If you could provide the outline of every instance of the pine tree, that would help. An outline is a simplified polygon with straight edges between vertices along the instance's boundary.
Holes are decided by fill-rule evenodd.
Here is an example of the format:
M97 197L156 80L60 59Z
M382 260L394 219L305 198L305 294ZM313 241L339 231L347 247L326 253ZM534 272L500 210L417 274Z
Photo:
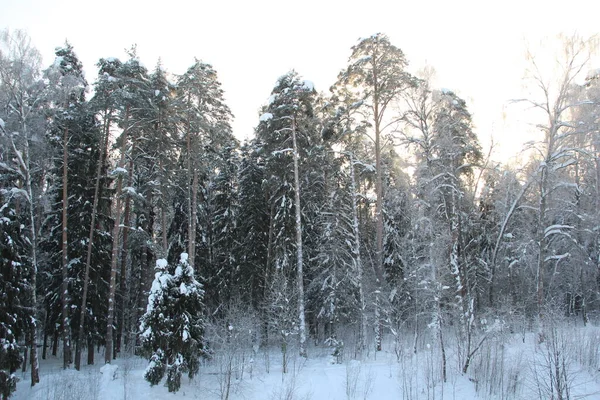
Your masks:
M379 305L379 298L384 280L383 272L384 252L383 246L384 232L384 216L383 212L384 192L384 167L382 163L382 150L385 139L384 135L387 128L398 122L399 118L394 118L389 115L393 102L399 100L400 95L410 87L414 85L414 80L405 70L407 62L403 52L398 48L391 44L387 36L378 33L368 38L360 40L352 49L348 68L339 75L336 86L345 87L352 87L351 93L355 96L355 103L365 110L368 120L372 125L375 150L375 190L376 194L375 227L375 273L378 284L375 290L376 296L375 302ZM382 336L380 317L376 317L376 349L380 352ZM376 313L380 313L379 306L376 306Z
M187 210L187 215L175 216L178 221L185 217L187 222L184 226L172 224L172 235L177 231L178 240L185 243L191 266L199 267L196 257L196 243L205 243L204 239L198 241L198 230L205 228L197 225L201 217L206 218L206 189L213 172L218 166L214 163L222 149L232 146L235 141L230 129L231 112L224 101L224 94L216 72L210 65L197 60L177 81L176 106L179 122L179 128L181 143L181 155L180 166L185 174L186 181L180 185L186 204L175 205L175 211ZM171 258L176 256L175 249L171 249ZM200 238L206 237L206 232L200 231ZM181 232L185 227L188 232ZM205 254L204 263L208 259Z
M56 207L46 220L50 234L48 241L43 241L42 245L49 254L50 271L61 271L59 280L60 286L55 287L55 292L60 293L62 334L63 344L63 367L67 368L72 360L71 349L71 321L78 321L69 314L81 303L71 296L80 290L72 290L82 282L76 279L81 270L81 265L78 260L82 260L85 249L86 230L81 224L81 217L90 211L84 209L90 200L89 193L88 177L94 169L92 152L98 149L98 132L94 115L88 110L84 95L88 86L83 74L83 68L69 43L65 43L64 47L57 48L55 62L45 73L49 83L47 90L47 100L49 108L49 141L56 149L57 156L53 170L57 182ZM61 256L60 260L55 260L57 254ZM69 198L75 203L69 205Z
M120 155L118 166L113 172L116 178L114 226L112 232L112 248L109 287L106 335L105 362L110 363L120 346L115 337L115 325L118 308L117 303L117 277L119 270L119 259L121 260L120 277L120 283L124 284L126 278L127 228L123 234L123 244L119 246L122 222L128 229L129 225L131 199L123 189L131 186L124 186L124 181L131 183L134 165L131 158L131 153L127 170L126 159L129 140L134 148L136 140L140 135L148 103L149 89L147 71L139 61L134 47L130 53L130 59L121 65L116 72L119 83L116 102L121 111L120 120L120 126L123 130L119 139ZM121 298L118 306L123 307L123 299Z
M127 181L124 188L125 201L123 240L120 259L118 297L120 301L117 314L116 351L132 350L135 339L135 326L143 313L152 276L151 271L156 255L166 257L169 248L167 232L175 183L177 146L176 114L173 100L175 92L174 86L168 79L168 75L159 61L155 68L141 88L141 96L148 95L147 101L141 101L137 103L135 128L131 130L132 141L128 154Z
M179 390L181 382L181 376L185 371L191 379L199 371L199 357L203 356L206 351L203 335L204 331L203 308L203 300L204 292L201 285L194 277L194 271L188 262L187 253L182 253L179 262L175 268L169 267L166 260L162 259L157 261L157 270L148 299L148 306L146 312L142 317L140 327L142 352L150 361L145 373L145 378L152 385L159 384L166 372L167 376L166 385L171 393Z

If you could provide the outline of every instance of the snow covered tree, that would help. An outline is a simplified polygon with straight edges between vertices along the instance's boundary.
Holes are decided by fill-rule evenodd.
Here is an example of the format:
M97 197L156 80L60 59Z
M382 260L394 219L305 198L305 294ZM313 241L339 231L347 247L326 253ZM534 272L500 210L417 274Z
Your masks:
M350 219L351 237L350 253L352 266L350 276L350 280L356 287L358 297L357 304L360 322L358 328L357 352L364 352L367 347L368 317L368 289L371 279L365 272L366 265L362 253L366 254L369 234L369 211L370 205L365 191L369 189L371 181L373 168L370 162L369 147L364 134L368 124L363 118L360 108L363 103L354 101L354 97L349 88L342 86L333 86L332 91L332 98L321 107L325 115L324 120L323 137L328 143L333 153L337 153L334 148L339 147L339 153L334 163L338 166L330 175L330 179L338 178L342 181L333 183L333 192L340 192L335 194L328 192L330 196L337 196L341 199L346 198L350 202L345 206L350 206L350 216L345 216ZM346 209L340 204L341 210Z
M319 160L319 149L320 139L317 128L317 122L314 111L314 89L311 82L301 80L297 73L293 71L280 77L262 114L257 129L257 141L262 146L260 151L265 160L265 167L268 180L269 203L272 207L268 249L268 275L274 270L281 270L284 277L292 278L291 272L295 263L298 309L299 350L301 356L306 356L306 330L304 288L304 276L303 219L310 221L308 213L303 216L303 210L316 210L309 202L300 202L303 195L301 184L317 184L317 180L309 181L309 175L312 171L303 169L311 159Z
M44 85L40 78L40 54L31 44L29 37L23 31L1 31L0 36L0 117L2 121L0 131L3 144L0 148L2 163L1 168L15 174L17 178L2 182L9 185L1 189L14 198L16 214L23 218L19 223L23 225L21 233L25 238L27 248L24 254L26 258L26 273L28 282L24 304L30 310L35 310L37 305L37 295L36 291L39 257L39 237L38 232L40 224L39 212L44 192L43 184L48 165L45 157L44 122L42 109ZM37 353L37 316L33 313L29 316L21 315L27 321L26 346L30 351L31 363L31 382L32 386L39 382L39 371Z
M148 192L153 197L159 212L160 242L161 253L163 258L167 257L169 247L167 234L168 228L168 217L170 213L170 203L172 199L174 182L173 175L176 171L177 133L177 116L174 102L175 86L168 79L167 73L159 62L150 77L150 86L153 95L151 99L150 136L148 143L151 147L143 152L144 158L147 164L145 168L149 181L147 190L141 193ZM152 203L150 198L147 203Z
M10 191L4 188L10 187L8 180L17 178L11 171L4 170L0 172L0 325L0 395L6 400L16 388L16 383L18 379L14 374L22 362L18 340L23 338L28 324L27 320L32 317L32 312L24 312L26 301L23 294L28 293L25 254L26 248L21 231L21 224L16 213L16 204Z
M382 163L382 149L385 143L386 130L398 123L400 117L390 115L394 102L398 101L401 94L415 83L413 79L405 70L407 62L403 52L398 48L390 43L389 38L379 33L368 38L360 40L358 44L353 46L347 69L341 72L338 78L337 86L347 86L350 93L354 95L355 101L364 111L364 118L369 121L375 148L375 189L376 199L375 222L375 273L378 284L377 293L381 293L381 286L384 282L383 270L384 244L384 218L383 213L384 191L384 167ZM381 351L381 323L376 321L376 350ZM378 307L375 312L380 313Z
M177 241L185 245L184 250L189 254L190 264L196 268L198 264L196 258L196 244L205 242L198 240L198 230L206 227L198 227L199 213L206 215L205 190L210 178L218 167L215 163L224 148L235 146L230 126L231 112L224 101L224 94L216 72L211 65L196 60L194 64L182 75L177 78L176 108L178 114L181 145L181 157L180 166L185 174L186 181L180 185L186 204L175 205L175 216L171 228L171 235L178 235ZM170 259L180 250L172 248ZM177 212L185 211L186 215L177 215ZM187 224L180 225L184 217ZM203 238L206 234L201 232L199 237ZM177 201L181 201L181 196L177 196ZM181 231L187 229L186 233Z
M264 303L267 279L265 275L269 256L267 251L269 239L269 225L270 209L265 206L266 190L263 184L265 180L264 162L259 155L260 148L251 144L247 144L242 147L242 155L238 170L238 196L239 206L237 218L238 237L235 251L238 268L234 283L237 288L241 300L252 304L257 311ZM275 207L272 203L271 208Z
M238 235L237 228L237 215L239 206L237 199L237 170L239 161L236 155L236 148L232 146L221 149L219 154L213 159L211 176L206 189L206 214L205 218L206 232L205 238L206 246L204 271L206 298L211 298L211 304L206 305L212 309L216 309L225 304L229 304L239 291L235 284L236 279L237 267L235 248Z
M431 89L426 78L405 98L409 108L403 120L407 123L406 141L415 151L415 200L411 218L417 228L406 237L409 250L410 270L407 276L413 282L412 299L427 295L437 313L446 308L457 309L461 324L461 334L465 340L465 354L460 356L464 372L468 367L472 353L471 345L474 331L478 245L474 237L475 204L474 171L481 163L482 157L480 148L465 101L449 90L435 91ZM441 336L444 315L434 313L432 318ZM427 291L419 289L420 282L427 282ZM428 245L432 240L438 245L436 249ZM415 309L412 313L420 313Z
M568 307L568 315L576 314L581 310L586 323L586 308L598 307L600 283L600 231L594 228L600 224L600 69L593 69L588 72L585 82L577 96L578 106L574 114L574 118L581 130L581 135L573 135L576 140L573 146L584 150L576 154L577 162L572 168L578 190L575 193L574 203L577 217L576 224L577 245L578 252L573 252L571 256L578 257L572 261L576 266L580 266L580 287L572 291L571 303ZM582 303L579 311L576 306L575 300L579 297Z
M540 141L532 143L538 156L532 160L533 178L537 184L537 221L535 225L537 249L536 277L537 281L537 308L540 325L540 340L543 340L543 317L548 298L549 286L553 281L549 273L550 265L555 268L566 260L574 243L571 234L576 227L577 215L568 216L569 210L578 209L572 200L576 200L578 194L573 192L574 185L569 170L577 166L578 151L573 145L574 137L582 134L580 124L572 120L575 115L574 110L581 104L573 93L577 89L576 80L584 71L588 63L593 46L592 39L588 40L575 36L562 39L561 55L552 63L546 64L530 53L530 65L529 76L532 88L538 97L524 100L537 111L541 122L538 126L543 135ZM549 72L545 66L552 68Z
M342 330L356 323L361 328L361 319L364 312L360 300L360 276L357 266L360 255L356 253L356 239L354 230L353 195L351 178L348 173L353 171L353 167L343 168L338 164L346 159L343 157L336 160L328 178L329 183L326 187L326 191L329 195L328 202L320 209L320 220L319 250L315 258L311 279L307 288L308 300L308 308L316 314L317 325L315 331L323 334L325 343L331 346L340 346ZM361 349L363 334L359 328L357 349Z
M43 224L49 233L40 243L48 254L47 274L55 275L55 282L49 282L61 303L61 319L63 347L63 367L68 367L72 360L71 347L71 322L77 324L77 318L72 318L70 314L82 303L76 294L80 293L79 286L82 282L79 278L86 248L85 241L88 235L86 227L81 224L81 218L89 213L88 205L92 197L88 177L94 174L94 153L99 147L98 127L93 113L89 110L85 101L85 93L88 86L83 74L83 68L70 44L66 43L64 47L57 47L55 63L44 72L49 83L46 92L49 124L48 129L49 140L56 152L55 164L52 170L56 180L55 188L49 189L55 192L55 205Z
M169 266L164 258L157 260L157 270L148 299L147 312L142 316L140 325L142 354L150 360L144 376L151 385L157 385L167 373L166 385L170 392L177 392L180 387L182 373L187 373L191 379L199 371L199 358L206 353L204 338L203 300L204 292L202 286L194 277L194 269L189 265L187 254L182 252L179 262L175 268Z
M146 119L144 111L148 103L149 89L147 71L138 58L134 47L130 53L130 60L120 65L116 72L116 78L119 82L115 108L120 110L119 123L122 133L118 139L120 150L119 162L113 173L116 180L114 225L112 231L112 247L106 334L105 362L110 363L119 347L119 343L115 339L115 324L117 309L117 273L119 269L119 259L121 259L120 278L122 284L126 278L124 273L127 244L126 229L123 233L123 244L119 247L121 228L123 224L128 228L131 197L124 194L124 189L131 186L123 186L127 175L127 182L131 181L133 173L133 163L130 158L128 171L126 167L127 150L131 140L134 144ZM125 194L129 193L126 189Z
M120 300L117 317L117 351L132 350L135 342L135 327L146 306L145 302L152 278L152 267L155 257L165 257L168 251L168 242L167 229L171 213L170 206L174 192L177 155L179 150L176 125L177 119L174 104L175 87L168 79L168 75L159 61L153 72L145 79L140 91L142 99L146 93L148 98L136 104L137 110L133 115L130 145L128 152L127 181L124 188L125 199L124 216L124 225L120 263L118 296Z

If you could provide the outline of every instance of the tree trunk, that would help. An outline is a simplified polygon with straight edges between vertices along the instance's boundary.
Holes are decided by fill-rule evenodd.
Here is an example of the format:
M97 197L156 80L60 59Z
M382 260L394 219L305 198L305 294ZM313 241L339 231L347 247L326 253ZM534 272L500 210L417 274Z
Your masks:
M168 249L167 226L167 213L166 189L164 179L161 174L161 193L160 197L161 205L161 224L162 232L161 230L162 246L162 253L161 257L166 259L168 254ZM162 157L159 161L159 171L163 172Z
M80 371L81 363L81 352L83 344L84 328L87 309L87 299L89 283L89 278L96 220L97 216L97 210L99 201L100 183L102 172L102 168L104 161L104 155L107 151L107 141L104 146L100 146L100 152L97 163L93 201L91 213L91 220L87 246L85 270L84 275L84 280L79 323L75 357L75 369ZM104 124L103 131L104 138L107 138L109 133L110 119L111 115L109 112L107 118Z
M198 173L194 166L193 175L193 179L191 191L191 200L190 204L191 208L190 212L191 212L189 228L189 251L190 265L195 268L196 234L197 219L198 195Z
M63 139L63 177L62 181L63 185L62 198L62 279L61 292L62 314L62 319L63 359L63 369L69 368L71 360L71 347L70 342L68 289L68 224L67 222L68 208L68 128L65 128Z
M116 344L115 349L117 353L121 351L125 326L125 313L128 306L127 279L127 265L128 243L128 236L130 228L131 197L127 193L125 200L125 208L123 222L124 223L120 265L120 274L119 297L120 303L118 319L118 327ZM133 160L130 160L128 174L128 187L132 186L133 176Z
M10 140L15 155L17 156L19 166L24 176L29 208L30 240L31 267L29 273L29 306L31 310L37 310L37 304L36 290L37 282L37 232L35 220L35 209L33 201L34 197L31 181L30 169L29 138L26 137L25 144L25 160L17 150L14 141ZM39 365L37 357L36 345L37 341L37 332L35 314L31 316L32 320L28 325L30 338L29 343L32 358L31 385L32 386L39 382ZM22 120L22 132L26 134L27 130L26 124ZM21 116L25 115L21 108L20 113Z
M356 180L354 166L354 157L353 153L350 153L350 170L352 197L353 225L354 246L353 253L359 288L359 299L361 323L359 326L359 349L361 353L366 349L366 333L368 328L368 324L366 312L366 304L364 283L363 268L360 251L361 246L358 213L358 196L356 184Z
M269 281L271 276L270 271L272 260L273 247L274 225L275 206L275 202L271 202L269 218L269 223L266 264L264 270L263 297L264 305L262 308L262 329L261 346L268 346L269 328L268 313L267 311L268 305L266 304L269 293ZM264 200L268 202L268 197Z
M538 214L538 250L537 275L537 295L538 317L540 320L540 324L543 317L544 295L544 275L546 251L545 229L546 225L547 191L548 185L547 166L542 166L542 175L540 185L539 216Z
M116 199L114 227L113 228L111 263L107 320L106 344L105 351L105 363L111 363L113 356L113 326L115 310L116 278L119 250L119 239L121 216L121 205L122 185L123 177L121 171L118 171L117 187L115 193ZM127 105L125 117L125 128L122 134L121 153L121 158L118 166L122 169L125 164L126 140L128 127L129 111L129 107Z
M28 355L29 346L25 346L25 347L23 350L22 370L22 373L24 373L27 371Z
M191 180L191 187L188 187L188 257L189 263L194 269L195 265L195 247L197 211L198 176L195 164L192 160L192 142L190 121L190 117L188 114L187 123L187 180L189 185ZM188 96L188 103L190 100Z
M375 264L376 286L375 292L376 300L376 319L375 323L376 351L382 351L382 324L380 320L381 316L379 296L381 292L383 281L383 215L382 211L383 205L383 175L381 159L381 120L379 98L378 68L373 67L373 86L374 90L373 97L374 126L375 130L376 192L376 209L375 213L376 223L376 256Z
M87 342L87 364L89 365L93 365L94 363L94 354L95 356L94 347L94 343L92 339L88 337Z
M296 134L296 124L295 117L292 121L292 129L294 169L295 208L295 213L296 225L295 229L296 233L297 271L298 308L299 318L299 356L307 358L306 341L306 333L305 310L304 296L303 273L303 257L302 234L301 214L300 193L299 170L299 158Z
M441 364L442 370L442 378L443 382L447 382L447 361L444 340L442 328L441 318L442 317L438 316L439 324L439 334L440 348L442 360L441 359L442 366ZM441 310L437 311L441 313Z
M58 342L58 331L55 329L53 332L52 351L52 356L56 357L57 356Z
M47 344L48 338L48 334L46 329L44 329L43 341L42 352L42 359L45 360L46 358L47 352L47 348L48 342Z

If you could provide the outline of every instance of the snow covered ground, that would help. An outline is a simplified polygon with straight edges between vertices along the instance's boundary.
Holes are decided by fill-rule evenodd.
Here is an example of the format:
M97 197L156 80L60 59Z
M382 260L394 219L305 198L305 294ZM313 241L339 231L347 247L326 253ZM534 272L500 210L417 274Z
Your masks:
M142 378L148 361L137 357L121 357L111 365L86 366L79 372L71 369L64 371L60 368L60 357L41 361L41 384L30 389L27 373L20 382L13 399L107 399L141 399L146 400L175 398L268 400L343 399L547 399L560 390L570 398L600 399L600 328L591 326L585 327L564 326L547 334L544 342L540 344L536 334L507 332L487 340L475 357L466 375L461 373L459 342L447 334L447 381L443 382L441 376L441 350L425 338L419 342L417 354L412 351L413 338L407 337L396 346L390 336L384 351L367 355L363 361L352 360L348 353L340 363L335 363L329 347L309 347L309 360L291 357L288 363L288 372L283 375L281 353L277 347L267 351L225 352L202 364L200 375L191 380L185 377L180 391L172 395L163 385L152 387Z

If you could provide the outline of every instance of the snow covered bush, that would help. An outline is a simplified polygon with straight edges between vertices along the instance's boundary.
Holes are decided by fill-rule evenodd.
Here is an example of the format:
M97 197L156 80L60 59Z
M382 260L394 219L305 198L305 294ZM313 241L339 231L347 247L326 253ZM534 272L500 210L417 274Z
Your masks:
M199 370L199 357L205 354L204 337L204 322L202 314L204 292L202 286L194 277L194 270L188 263L187 253L182 253L178 265L172 270L165 259L157 260L157 271L150 291L146 313L142 316L140 325L142 354L150 360L144 375L145 379L152 385L158 385L166 373L167 377L166 385L171 393L180 389L182 373L187 372L191 379Z

